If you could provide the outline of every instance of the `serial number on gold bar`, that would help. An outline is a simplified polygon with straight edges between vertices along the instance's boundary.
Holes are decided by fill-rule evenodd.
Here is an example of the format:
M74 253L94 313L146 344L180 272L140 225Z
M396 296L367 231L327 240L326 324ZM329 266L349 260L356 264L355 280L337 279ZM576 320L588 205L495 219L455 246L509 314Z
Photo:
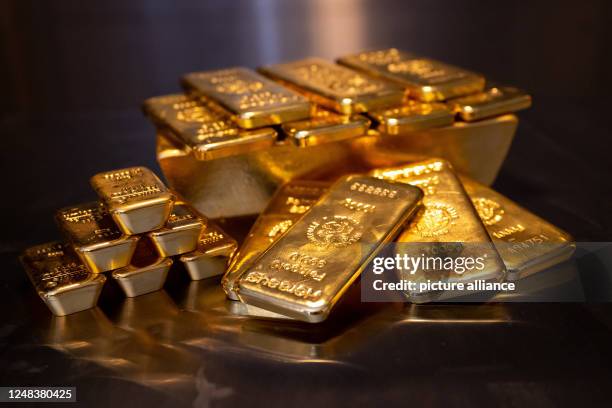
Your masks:
M298 61L261 67L260 71L271 77L281 81L299 90L306 95L313 101L321 105L335 110L340 113L345 114L359 113L388 106L397 105L403 101L404 93L401 88L387 82L367 76L353 70L319 58L311 58Z
M337 181L309 211L264 253L255 261L250 269L243 274L239 281L238 295L243 302L308 322L318 322L325 319L332 308L384 244L390 241L394 235L412 215L422 196L421 190L405 184L389 182L365 176L348 176Z
M228 112L207 98L201 97L192 97L182 94L173 94L147 99L144 104L144 111L151 119L155 123L162 127L170 130L169 135L181 143L186 144L198 160L209 160L271 147L276 141L276 131L269 127L251 130L245 130L239 127L231 118Z
M342 64L367 73L371 75L388 79L405 87L409 92L409 96L424 102L440 101L476 92L483 91L485 84L485 79L482 75L428 58L415 55L392 48L384 50L371 51L343 57L337 60Z
M310 102L302 96L264 77L250 69L238 67L221 70L191 73L185 75L182 80L185 87L191 92L209 97L220 104L232 113L232 118L240 127L248 129L271 125L275 125L291 121L305 119L310 116L311 106Z

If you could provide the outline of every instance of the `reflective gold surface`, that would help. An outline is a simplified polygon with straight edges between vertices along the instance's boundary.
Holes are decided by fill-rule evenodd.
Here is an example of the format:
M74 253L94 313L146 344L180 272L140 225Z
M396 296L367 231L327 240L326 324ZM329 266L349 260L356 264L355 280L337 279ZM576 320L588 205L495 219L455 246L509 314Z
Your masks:
M209 97L222 105L232 113L232 118L240 127L248 129L271 125L275 125L291 121L305 119L310 116L311 105L304 97L270 80L247 68L236 67L222 70L190 73L182 77L182 82L189 92Z
M65 243L52 242L28 248L22 255L21 261L31 282L39 295L55 316L63 316L95 307L103 285L106 280L105 275L91 273Z
M142 238L139 242L129 265L113 272L112 276L119 284L127 297L133 297L156 291L162 288L166 280L167 275L172 263L172 259L161 257L157 252L154 246L148 238Z
M135 236L125 236L117 226L105 207L98 202L91 202L58 210L56 214L56 221L61 231L73 246L76 252L92 273L99 273L123 267L129 263L139 238Z
M252 265L253 261L294 224L320 197L329 187L329 183L310 181L293 181L280 187L271 199L267 206L252 227L247 236L231 261L230 265L222 280L222 285L229 299L238 300L234 287L239 277Z
M282 129L289 139L299 146L310 146L348 139L366 134L370 126L370 122L366 117L359 115L343 115L337 114L322 108L318 107L314 109L313 116L309 119L287 123L282 125Z
M330 311L380 248L393 237L405 221L412 216L422 195L421 190L399 183L391 183L369 177L349 176L341 179L293 226L262 255L254 262L252 267L239 279L238 295L244 302L301 320L314 323L325 320Z
M311 100L325 107L333 109L342 114L358 113L389 106L398 105L403 101L404 93L402 89L382 80L368 77L350 69L319 58L310 58L302 60L266 66L259 69L264 74L276 79L306 95Z
M237 246L237 242L212 221L208 221L199 238L196 250L192 252L182 255L180 259L184 264L192 280L199 280L220 275L224 273L230 259L236 250Z
M189 205L184 202L175 202L175 203L166 224L162 229L148 233L148 235L158 252L163 257L168 257L177 255L192 251L196 249L199 235L207 221Z
M575 245L572 239L568 234L520 206L501 194L463 176L462 181L465 188L496 246L498 251L506 266L508 280L517 280L528 276L568 259L574 253Z
M455 114L445 104L437 103L422 103L410 100L399 106L381 110L372 111L367 114L377 122L376 129L381 132L394 135L437 127L449 126L453 124Z
M276 131L271 128L263 128L249 131L241 129L237 124L232 121L230 115L216 104L203 97L191 97L181 94L175 94L146 99L144 103L144 111L159 127L168 129L167 134L185 144L198 160L208 160L260 149L270 148L276 140Z
M152 171L144 167L132 167L96 174L91 179L91 184L113 217L119 227L124 233L129 235L142 233L161 228L165 223L171 211L174 199L173 195Z
M408 183L422 189L424 193L423 206L413 220L400 234L397 241L406 245L397 244L396 251L402 255L406 254L416 257L424 255L428 256L445 255L468 258L483 258L483 270L474 269L461 273L436 269L411 271L409 274L405 269L399 270L400 278L420 283L429 280L440 280L448 282L470 282L478 280L498 282L505 278L505 267L471 201L449 163L438 158L425 161L399 167L375 170L372 174L380 178ZM442 292L406 293L410 300L417 303L437 299L445 299L458 295L452 291Z
M473 121L485 118L517 111L531 107L531 96L516 88L510 87L493 87L476 94L466 96L448 101L449 106L465 121Z
M360 70L372 75L390 80L403 86L409 91L409 96L424 102L439 101L472 93L482 91L485 85L485 79L482 75L428 58L419 56L391 48L392 49L365 52L340 58L338 62L352 68Z

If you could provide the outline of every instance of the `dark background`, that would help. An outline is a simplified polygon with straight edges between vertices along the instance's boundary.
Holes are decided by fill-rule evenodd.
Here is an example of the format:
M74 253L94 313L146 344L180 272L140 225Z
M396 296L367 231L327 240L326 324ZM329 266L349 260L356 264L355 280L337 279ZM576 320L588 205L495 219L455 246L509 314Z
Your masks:
M343 0L292 1L282 0L236 1L5 1L0 1L0 119L3 229L0 244L2 271L0 305L13 312L0 331L2 353L7 360L19 338L14 338L15 327L28 327L13 287L25 285L25 277L16 261L17 253L27 246L57 238L51 216L57 208L95 198L87 180L96 172L132 165L145 165L158 170L154 152L154 129L140 113L140 104L146 97L179 91L178 78L182 73L237 65L256 66L315 55L330 58L369 48L398 47L482 72L489 78L526 89L534 98L533 108L521 114L518 132L508 157L495 184L495 188L574 235L578 241L609 241L612 229L612 172L610 119L612 2L601 0L535 2ZM598 322L607 312L566 305L561 310L565 319L548 309L534 314L547 321L553 314L556 319L545 331L526 331L522 348L535 343L544 356L533 363L549 367L517 391L525 401L549 402L550 390L563 390L567 402L581 400L580 385L596 384L611 376L602 363L609 360L610 325ZM481 334L492 343L482 364L500 370L497 353L512 348L517 337L484 330ZM433 392L435 385L422 378L409 389ZM568 353L572 355L572 373L557 379ZM469 382L470 395L458 403L478 400L477 384ZM465 345L473 356L478 354L477 340ZM493 394L497 401L514 401L501 391ZM566 339L548 350L545 345L559 337ZM441 343L437 336L430 351L435 356ZM403 397L398 390L386 396L386 400ZM573 333L571 326L584 330L589 336ZM433 398L430 405L448 400ZM580 355L592 346L587 358ZM52 363L64 368L62 359ZM567 390L565 384L579 384ZM10 366L10 373L20 369Z

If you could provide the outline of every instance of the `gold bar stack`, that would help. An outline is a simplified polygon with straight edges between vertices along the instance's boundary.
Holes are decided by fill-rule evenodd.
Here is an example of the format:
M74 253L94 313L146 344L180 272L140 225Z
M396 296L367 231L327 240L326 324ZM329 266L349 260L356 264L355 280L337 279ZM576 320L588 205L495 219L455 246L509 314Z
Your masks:
M101 200L58 210L56 217L57 223L67 243L52 243L29 248L21 258L31 280L39 294L55 315L65 315L94 307L106 278L103 273L108 271L128 297L139 296L162 288L172 264L171 256L180 256L192 280L224 274L226 265L237 246L235 241L183 200L177 200L176 195L165 186L154 173L144 167L134 167L98 174L92 177L91 182Z

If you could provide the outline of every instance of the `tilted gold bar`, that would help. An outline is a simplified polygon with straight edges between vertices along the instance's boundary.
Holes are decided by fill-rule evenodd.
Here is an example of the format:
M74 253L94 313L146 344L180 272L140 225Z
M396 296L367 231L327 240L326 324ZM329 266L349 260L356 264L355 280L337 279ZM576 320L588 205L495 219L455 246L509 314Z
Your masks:
M142 237L138 244L129 266L113 271L112 276L119 284L127 297L135 297L159 290L162 288L166 280L168 272L172 264L172 259L168 258L160 257L151 241L147 237Z
M329 183L309 181L293 181L280 187L273 196L265 209L255 222L241 246L232 259L229 267L222 280L222 286L228 297L233 300L239 300L235 288L239 277L252 265L253 261L294 224L321 196L329 188Z
M109 211L119 227L126 234L131 235L146 232L160 228L164 225L171 211L174 199L174 195L169 191L152 171L144 167L132 167L123 169L96 174L91 179L91 184Z
M138 236L125 236L117 226L105 207L100 202L91 202L57 210L56 219L59 228L73 246L75 251L79 257L93 273L99 273L123 267L129 264L139 238Z
M531 106L531 96L516 88L510 87L493 87L482 92L450 100L448 103L463 121L475 121L485 118L526 109Z
M238 295L243 302L301 320L315 323L325 319L333 307L385 243L389 242L406 221L412 216L423 193L419 189L404 184L385 181L363 176L347 176L337 181L309 211L263 254L254 262L252 267L239 279Z
M374 78L368 77L350 69L319 58L309 58L293 62L266 66L259 69L264 74L281 81L285 84L301 92L314 102L343 114L353 114L400 104L404 98L404 93L401 88L387 82Z
M485 79L482 75L428 58L418 56L392 48L384 50L365 52L340 58L338 62L349 67L360 70L372 75L390 80L403 86L409 91L409 96L424 102L440 101L482 91L485 85Z
M466 177L461 177L463 185L471 198L479 215L486 227L508 271L507 280L512 281L524 278L568 259L575 250L575 244L570 235L525 209L499 193Z
M159 254L163 257L168 257L183 254L195 250L197 246L199 236L207 220L189 205L184 202L175 202L175 203L166 224L162 229L150 232L148 235L155 246Z
M232 120L229 113L205 97L190 97L183 94L175 94L146 99L143 108L145 112L158 126L169 130L168 134L187 146L198 160L208 160L269 148L276 142L276 131L271 128L264 128L253 130L243 130Z
M192 280L199 280L215 276L222 275L226 270L229 260L233 255L237 247L237 242L210 220L199 237L197 249L195 251L182 255L180 259L184 264Z
M104 275L91 273L71 250L68 245L57 242L52 242L28 248L21 257L21 261L31 282L39 295L55 316L63 316L95 307L104 283L106 279Z
M366 134L370 126L370 122L366 117L359 115L343 115L337 114L323 108L317 107L314 111L313 116L309 119L287 123L282 125L282 130L288 137L292 141L298 146L304 147L339 141L356 137Z
M198 72L187 74L181 79L184 86L190 93L206 96L221 104L232 113L232 119L242 128L249 129L304 119L310 117L311 104L302 96L268 79L249 69L238 67L214 71Z
M452 125L454 121L454 114L445 104L439 103L422 103L410 100L400 106L371 112L367 113L377 122L377 130L384 133L395 135L405 132L412 132L436 127L440 127Z
M397 253L413 256L448 254L454 257L475 258L483 258L483 269L474 268L461 273L435 268L427 270L420 269L416 271L398 270L400 278L419 283L429 280L439 280L447 282L471 282L477 280L499 282L505 277L505 267L471 201L449 163L440 159L432 159L395 168L374 170L372 174L383 179L399 181L419 187L424 191L423 207L408 226L399 235L396 249ZM458 295L450 291L442 292L406 293L410 300L417 303L437 299L444 299Z

